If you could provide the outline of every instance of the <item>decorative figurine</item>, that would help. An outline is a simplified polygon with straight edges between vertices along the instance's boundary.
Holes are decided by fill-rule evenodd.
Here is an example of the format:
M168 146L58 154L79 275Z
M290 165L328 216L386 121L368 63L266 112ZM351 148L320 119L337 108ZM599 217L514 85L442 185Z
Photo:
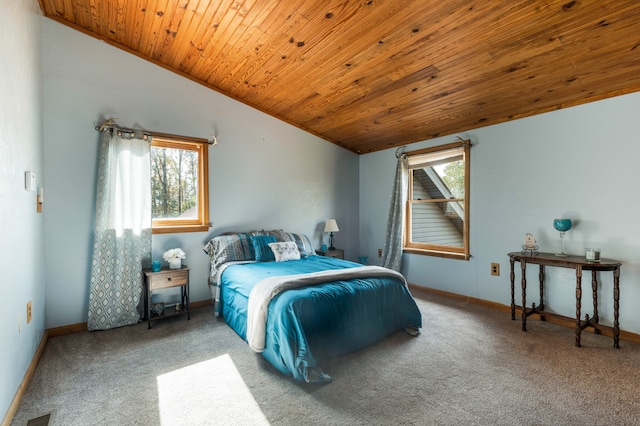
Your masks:
M540 253L538 253L538 245L536 244L536 240L532 233L527 233L524 240L524 244L522 247L521 255L522 254L536 255Z

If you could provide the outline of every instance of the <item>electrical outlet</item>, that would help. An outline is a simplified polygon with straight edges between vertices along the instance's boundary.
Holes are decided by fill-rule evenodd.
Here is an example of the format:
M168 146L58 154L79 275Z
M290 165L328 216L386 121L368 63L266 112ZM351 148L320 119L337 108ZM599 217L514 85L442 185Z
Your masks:
M32 302L30 301L28 302L27 303L27 308L26 306L27 313L26 318L27 324L31 322L32 318Z
M500 275L500 267L499 263L491 263L491 275L498 276Z

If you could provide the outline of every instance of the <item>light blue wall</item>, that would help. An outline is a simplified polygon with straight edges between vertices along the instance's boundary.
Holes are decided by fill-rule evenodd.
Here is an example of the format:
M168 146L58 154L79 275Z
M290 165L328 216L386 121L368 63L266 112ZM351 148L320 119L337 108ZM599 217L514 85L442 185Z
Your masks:
M0 0L0 100L0 242L0 259L4 259L0 283L3 304L0 314L0 420L4 417L44 334L45 325L44 238L44 215L36 212L36 192L25 191L24 174L28 170L36 173L38 186L47 186L43 174L41 62L41 19L37 1ZM33 321L26 323L26 303L32 300Z
M471 261L462 261L415 255L403 255L403 271L409 281L415 284L510 305L508 252L520 251L526 232L534 233L542 252L555 252L560 250L559 233L552 228L553 218L566 217L574 219L575 227L566 234L566 252L584 256L584 247L600 247L604 256L622 261L621 278L620 325L625 330L640 334L640 318L637 307L640 296L640 222L637 217L640 206L637 172L640 155L640 135L637 124L640 107L640 92L471 131L458 136L472 140L471 159L470 230ZM376 259L376 248L383 247L385 227L395 167L395 149L360 156L360 251ZM565 316L575 316L575 272L565 269L547 268L546 303L550 310ZM612 273L601 273L599 309L602 321L611 325L613 321ZM590 273L583 278L583 314L591 312ZM408 151L455 141L455 135L406 146ZM529 267L527 280L530 284L528 306L537 290L537 268ZM501 276L490 276L491 262L501 263ZM516 287L520 287L520 272L516 270ZM520 292L516 290L516 304L520 301Z
M43 17L44 47L44 130L45 174L47 178L46 247L47 328L86 322L94 205L98 136L93 127L104 118L115 117L121 126L138 127L158 132L207 138L215 129L220 145L210 148L209 160L211 232L158 235L153 236L153 255L157 260L168 248L181 247L187 254L186 262L191 268L191 301L210 300L207 284L208 260L202 249L208 239L222 232L280 228L309 235L316 246L320 247L321 229L325 219L336 216L341 230L337 239L349 257L356 258L358 245L358 156L168 71Z

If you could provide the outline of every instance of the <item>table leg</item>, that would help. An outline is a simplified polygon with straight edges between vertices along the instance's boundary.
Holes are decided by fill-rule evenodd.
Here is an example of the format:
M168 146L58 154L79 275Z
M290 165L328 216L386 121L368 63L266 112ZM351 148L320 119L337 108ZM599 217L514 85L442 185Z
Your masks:
M526 261L521 260L521 272L522 276L521 280L522 294L522 313L521 317L522 323L522 331L526 331L526 316L527 318L526 311Z
M620 266L614 270L614 292L613 296L614 300L614 325L613 329L614 341L614 347L619 349L619 295L620 297L619 288L619 284Z
M190 312L189 293L189 283L187 283L186 287L185 285L186 303L187 315L187 319L190 320Z
M592 278L591 282L592 286L593 310L593 324L599 324L598 304L597 287L598 285L596 271L592 269ZM594 327L594 334L600 334L600 330L596 327Z
M540 298L539 305L538 309L543 312L545 308L544 303L544 293L543 286L545 273L544 275L544 265L540 265L539 268L539 290ZM540 313L540 320L545 322L545 318L544 314Z
M145 285L145 302L146 312L148 323L148 329L152 328L151 327L151 293L149 288L149 284L148 281Z
M510 275L511 297L511 319L515 321L515 309L514 288L515 276L514 267L515 261L512 257L510 260Z
M580 347L581 329L581 322L580 318L581 312L581 301L582 291L581 286L582 270L582 266L577 266L576 269L576 316L575 339L575 346Z

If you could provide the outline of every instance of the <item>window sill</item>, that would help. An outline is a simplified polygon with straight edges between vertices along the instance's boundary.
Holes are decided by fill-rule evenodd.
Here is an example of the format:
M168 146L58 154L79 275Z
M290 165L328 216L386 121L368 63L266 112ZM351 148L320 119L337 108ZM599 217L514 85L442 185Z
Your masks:
M455 259L468 261L471 257L469 254L440 251L422 249L410 248L403 248L403 253L430 256L438 257Z
M195 232L208 232L211 225L184 225L180 226L154 226L152 229L152 234L180 233Z

